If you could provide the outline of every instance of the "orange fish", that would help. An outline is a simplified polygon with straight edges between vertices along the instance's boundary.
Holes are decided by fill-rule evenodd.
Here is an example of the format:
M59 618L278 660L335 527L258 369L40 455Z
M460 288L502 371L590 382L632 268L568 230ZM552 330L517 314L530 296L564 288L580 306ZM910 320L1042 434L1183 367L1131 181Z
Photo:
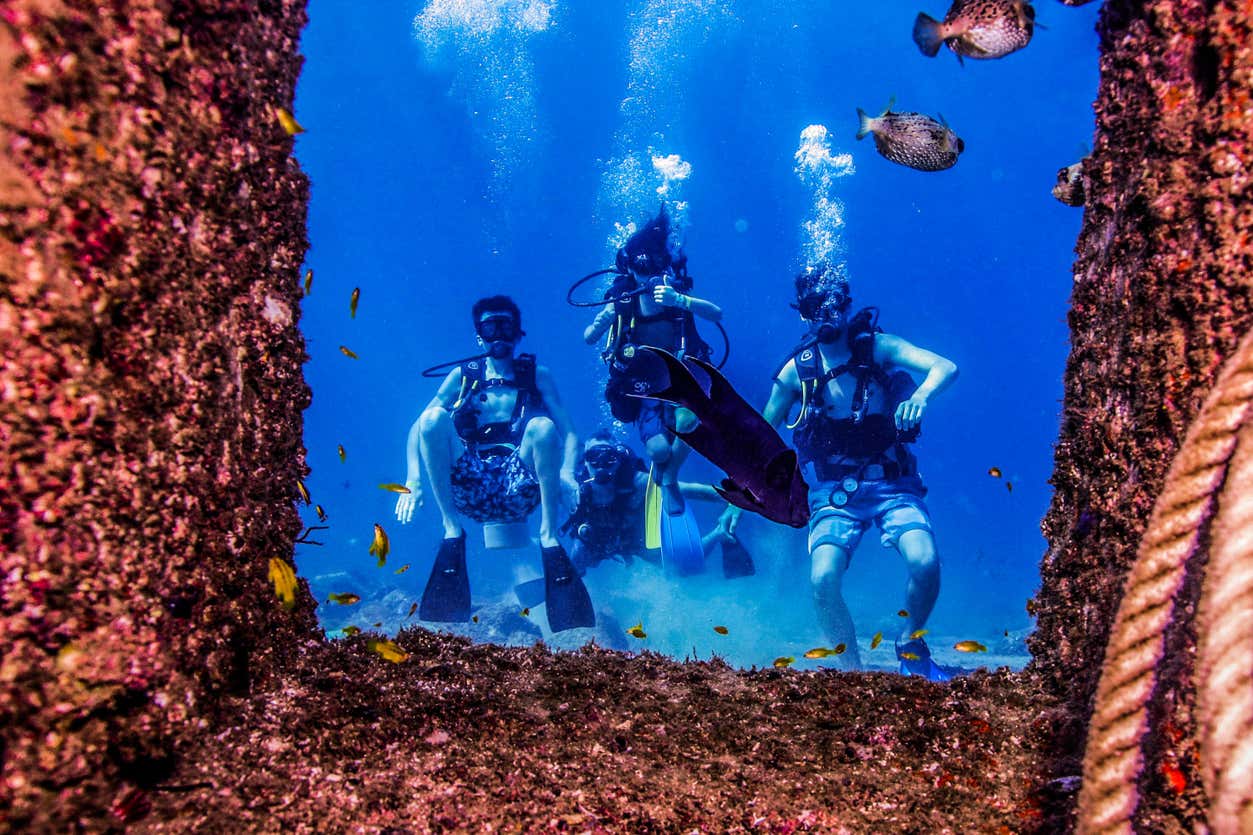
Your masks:
M306 271L304 278L304 295L306 296L310 295L314 276L314 272L311 268Z
M394 571L394 574L399 575L404 573L409 570L411 564L406 563L402 566Z
M342 463L346 461L346 452L342 444L337 446L337 452L340 459Z
M350 349L345 346L341 345L339 349L343 354L349 358L356 360L359 359L359 355L358 355Z
M354 288L350 298L350 317L354 319L356 314L360 296L360 288Z
M328 600L343 605L354 605L360 601L360 596L353 593L332 593L328 595Z
M911 633L911 639L919 639L928 634L930 630L923 628L925 629L918 629Z
M315 512L319 520L319 521L323 522L327 520L327 515L323 507L320 504L315 506Z
M785 668L790 666L795 661L794 657L788 656L777 657L773 662L773 666L777 668Z
M989 476L996 478L1002 478L1002 471L997 467L992 467L987 471Z
M411 606L406 617L412 617L417 610L419 604L415 601Z
M377 557L379 567L385 566L386 558L390 550L390 545L389 540L384 530L377 522L374 526L374 535L373 540L368 550L368 553Z
M909 617L909 612L905 609L901 609L896 613L900 617Z
M872 638L870 644L870 649L873 650L877 648L882 641L883 637L882 632L877 632Z
M715 632L721 635L728 635L728 628L725 626L714 626L713 629Z

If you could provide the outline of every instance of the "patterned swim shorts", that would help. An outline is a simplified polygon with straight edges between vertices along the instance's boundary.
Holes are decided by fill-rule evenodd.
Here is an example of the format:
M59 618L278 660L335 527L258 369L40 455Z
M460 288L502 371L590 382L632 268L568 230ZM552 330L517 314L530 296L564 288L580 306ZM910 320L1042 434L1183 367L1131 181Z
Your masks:
M479 451L467 449L453 464L451 475L453 501L456 511L480 523L493 522L515 522L525 520L541 503L539 483L516 449L494 447Z

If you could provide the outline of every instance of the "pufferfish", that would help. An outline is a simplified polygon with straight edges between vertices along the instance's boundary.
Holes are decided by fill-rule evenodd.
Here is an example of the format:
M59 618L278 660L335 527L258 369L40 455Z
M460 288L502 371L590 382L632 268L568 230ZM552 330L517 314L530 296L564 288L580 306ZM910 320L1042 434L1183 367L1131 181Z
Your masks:
M890 101L887 108L877 117L871 117L858 107L859 130L855 138L859 140L872 133L878 152L888 160L922 171L938 171L952 167L964 149L964 143L942 119L938 121L924 114L909 112L893 112L891 108L894 101Z
M938 21L923 12L917 16L913 31L913 39L925 56L934 57L942 44L947 44L961 63L963 56L978 59L992 59L1002 57L1027 46L1033 36L1035 11L1028 0L955 0L942 21Z

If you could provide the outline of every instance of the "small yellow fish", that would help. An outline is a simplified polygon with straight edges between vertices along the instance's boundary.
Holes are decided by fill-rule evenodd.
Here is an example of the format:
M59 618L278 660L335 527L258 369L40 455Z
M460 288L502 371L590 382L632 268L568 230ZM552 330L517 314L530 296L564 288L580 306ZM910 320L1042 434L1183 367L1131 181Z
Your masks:
M814 648L804 653L804 658L813 659L824 658L832 654L831 650L819 647L818 648Z
M914 661L920 660L920 656L918 654L911 652L904 652L900 654L903 659Z
M1026 611L1030 616L1036 616L1040 609L1039 605L1034 598L1028 598L1025 605Z
M303 287L304 285L304 295L306 296L310 295L314 276L314 272L312 267L305 272Z
M360 601L360 596L353 593L332 593L327 596L329 601L342 605L354 605Z
M354 625L350 625L345 627L341 630L345 635L351 637L361 633L361 629Z
M338 456L341 461L341 463L346 462L346 452L342 444L337 445L337 450Z
M909 617L909 612L905 609L901 609L896 613L900 617Z
M372 652L377 654L385 660L394 663L400 663L408 659L409 655L400 647L392 641L383 639L373 639L367 642L367 648Z
M320 504L315 506L315 512L319 520L319 521L323 522L327 520L327 515L323 507Z
M929 633L929 629L922 628L914 631L910 634L911 639L919 639Z
M529 617L530 613L530 611L529 607L526 607L521 610L521 615L525 617Z
M380 621L372 624L373 627L376 628L382 627L383 623Z
M713 629L715 632L721 635L727 635L729 630L726 626L714 626Z
M306 505L311 504L311 498L310 494L302 480L298 480L297 485L299 495Z
M357 360L359 359L359 355L358 355L350 349L345 346L341 345L339 349L345 356L352 359Z
M368 550L368 553L377 557L378 561L378 567L384 566L386 562L386 558L390 551L390 544L387 535L381 525L376 523L374 526L374 535L373 540Z
M290 136L295 136L306 131L296 120L292 114L287 110L283 108L274 108L275 115L283 130Z
M794 657L788 656L782 656L777 658L773 662L773 666L777 668L785 668L790 666L795 661Z
M411 604L411 606L406 617L412 617L417 610L419 605L417 601Z
M996 478L1002 478L1002 471L997 467L992 467L987 471L989 476Z
M108 160L109 154L106 146L102 143L96 143L94 149L95 153L95 157L98 162L104 162Z
M360 296L360 288L354 288L350 298L350 318L355 319Z
M974 640L964 640L955 644L954 647L957 651L969 653L978 652L987 652L986 646Z
M844 653L847 648L845 643L839 643L832 649L831 654L834 655L839 655Z
M630 635L639 639L643 639L647 636L642 627L642 622L641 622L625 631Z
M882 641L883 637L882 632L877 632L872 638L870 644L870 649L873 650L877 648Z
M391 492L401 494L411 494L411 490L402 484L396 483L381 483L377 486L381 489Z
M285 561L277 557L270 557L269 562L268 578L274 583L275 592L286 609L292 609L295 605L295 593L297 586L297 581L292 567Z
M409 570L411 564L406 563L399 568L394 571L394 574L399 575L404 573Z

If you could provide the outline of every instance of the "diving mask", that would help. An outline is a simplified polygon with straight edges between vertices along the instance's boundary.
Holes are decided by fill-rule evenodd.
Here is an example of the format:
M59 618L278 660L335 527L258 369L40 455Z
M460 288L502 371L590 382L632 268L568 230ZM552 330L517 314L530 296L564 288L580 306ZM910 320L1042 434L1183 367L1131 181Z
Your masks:
M616 446L598 445L586 451L584 455L584 460L592 475L593 480L603 484L612 481L625 458L623 450Z
M476 332L486 345L489 356L495 359L504 359L512 355L514 347L522 334L517 322L513 316L508 314L490 315L476 323Z

